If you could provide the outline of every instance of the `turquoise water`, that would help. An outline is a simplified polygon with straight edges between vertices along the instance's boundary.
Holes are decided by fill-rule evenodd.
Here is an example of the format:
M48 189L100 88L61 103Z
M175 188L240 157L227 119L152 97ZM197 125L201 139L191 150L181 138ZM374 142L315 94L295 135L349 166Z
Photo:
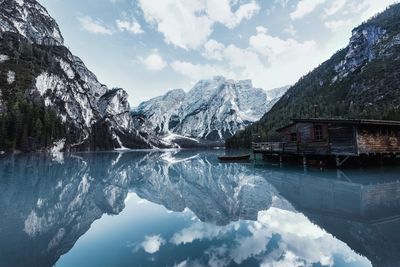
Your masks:
M217 157L223 151L159 151L157 152L85 153L51 156L37 154L4 156L0 160L0 266L55 266L59 267L82 266L308 266L400 266L400 169L395 167L348 170L323 170L267 164L260 161L243 164L239 163L227 164L218 162Z

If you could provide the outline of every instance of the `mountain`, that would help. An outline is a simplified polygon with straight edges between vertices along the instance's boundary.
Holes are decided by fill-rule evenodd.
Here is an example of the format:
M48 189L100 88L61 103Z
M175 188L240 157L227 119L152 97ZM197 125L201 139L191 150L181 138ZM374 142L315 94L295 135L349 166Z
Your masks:
M224 140L232 136L238 131L256 121L277 102L280 97L287 89L287 87L277 89L270 91L265 91L262 89L254 88L250 80L239 81L229 80L223 77L215 77L210 80L200 80L190 91L186 93L181 89L172 90L161 96L142 103L132 111L136 119L136 126L155 135L162 136L165 141L175 142L182 146L223 144Z
M242 147L250 147L253 133L265 140L280 140L275 130L289 123L292 118L309 118L315 116L315 107L317 107L317 116L332 118L354 118L400 120L400 4L394 4L385 11L369 20L353 30L349 45L335 54L328 60L302 78L293 86L287 92L268 113L263 116L260 121L240 132L226 142L227 148Z
M53 147L58 150L72 151L81 150L103 150L126 147L133 148L148 148L164 146L164 144L151 136L141 133L134 129L126 92L122 89L109 89L98 81L95 75L89 70L80 59L72 54L63 44L64 40L57 24L50 16L44 7L34 0L2 0L0 4L0 115L0 151L22 150L27 151L45 150Z

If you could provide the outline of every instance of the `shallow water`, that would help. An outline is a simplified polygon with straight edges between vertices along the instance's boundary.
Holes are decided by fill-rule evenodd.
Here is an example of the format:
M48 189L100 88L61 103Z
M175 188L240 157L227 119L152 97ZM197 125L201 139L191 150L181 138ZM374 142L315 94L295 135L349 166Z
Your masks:
M4 156L0 159L0 266L55 266L59 267L84 266L312 266L400 266L400 169L395 167L348 170L317 170L267 164L260 161L247 164L223 164L216 160L221 151L184 151L148 152L85 153L53 157L39 154Z

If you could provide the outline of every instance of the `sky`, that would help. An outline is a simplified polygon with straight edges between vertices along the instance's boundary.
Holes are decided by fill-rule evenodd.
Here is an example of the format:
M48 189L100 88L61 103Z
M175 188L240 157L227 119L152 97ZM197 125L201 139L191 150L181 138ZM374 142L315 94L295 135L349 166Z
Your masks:
M330 57L338 50L346 46L351 35L351 30L370 17L381 11L397 0L67 0L38 0L58 23L65 39L65 45L76 55L80 57L91 71L95 73L100 82L110 87L122 87L128 92L131 105L136 106L141 102L163 94L172 89L181 88L187 91L199 80L221 75L233 80L251 79L254 86L268 90L292 84Z

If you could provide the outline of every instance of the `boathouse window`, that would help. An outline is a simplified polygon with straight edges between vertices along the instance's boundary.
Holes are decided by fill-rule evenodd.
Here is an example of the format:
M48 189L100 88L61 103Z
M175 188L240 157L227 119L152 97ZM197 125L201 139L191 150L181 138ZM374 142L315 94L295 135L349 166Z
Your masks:
M319 141L323 140L323 129L321 125L316 125L314 128L314 136L315 140Z
M290 141L293 142L297 142L297 133L291 133L290 136Z

